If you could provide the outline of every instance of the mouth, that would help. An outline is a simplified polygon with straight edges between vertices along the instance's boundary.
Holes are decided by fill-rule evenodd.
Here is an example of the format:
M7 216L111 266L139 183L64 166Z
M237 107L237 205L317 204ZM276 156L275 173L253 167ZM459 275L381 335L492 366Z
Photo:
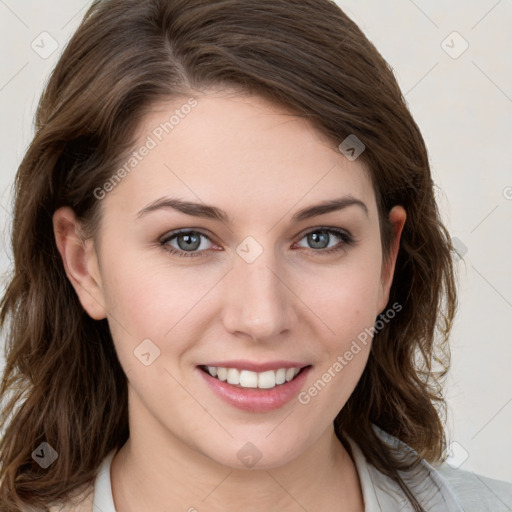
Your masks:
M300 366L302 365L285 366L281 364L272 369L266 368L259 372L242 368L223 366L204 365L196 366L196 370L206 386L207 393L212 393L226 403L231 406L241 410L253 413L262 413L278 409L298 398L301 389L305 384L307 376L312 369L312 365ZM243 364L243 366L256 368L257 365Z
M303 371L311 366L297 367L279 368L275 370L269 370L261 372L257 372L243 369L202 365L198 367L204 372L218 380L239 388L262 389L273 389L283 385L293 380Z

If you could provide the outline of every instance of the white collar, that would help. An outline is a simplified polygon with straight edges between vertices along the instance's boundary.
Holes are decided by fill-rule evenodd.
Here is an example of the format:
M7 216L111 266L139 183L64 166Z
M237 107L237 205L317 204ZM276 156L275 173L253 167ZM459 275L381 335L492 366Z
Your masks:
M114 449L105 457L100 467L95 481L94 490L94 498L92 510L94 511L99 510L103 512L116 512L113 499L110 474L110 469L112 460L118 449Z

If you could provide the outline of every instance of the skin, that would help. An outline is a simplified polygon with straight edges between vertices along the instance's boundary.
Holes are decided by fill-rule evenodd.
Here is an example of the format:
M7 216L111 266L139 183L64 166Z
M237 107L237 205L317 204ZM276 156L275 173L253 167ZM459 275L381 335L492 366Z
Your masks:
M108 318L118 356L129 382L130 439L114 457L111 470L113 497L118 511L262 511L364 510L358 474L349 453L336 437L331 423L350 396L364 370L370 347L370 342L306 406L295 400L276 410L258 413L239 410L218 398L198 376L197 365L216 360L248 359L253 361L298 360L313 365L303 390L313 385L387 306L401 230L407 216L400 205L389 213L395 234L389 259L383 259L376 201L371 182L360 160L350 161L306 120L259 97L224 91L195 94L198 104L101 202L103 217L97 237L85 240L72 210L65 206L54 213L55 238L68 275L86 312L94 319ZM234 223L194 217L166 207L136 218L142 208L164 195L214 205L225 210ZM183 228L199 230L204 235L196 257L172 256L159 241L164 235ZM290 220L298 209L349 194L365 203L368 213L356 205L295 223ZM141 123L138 134L139 148L156 127L187 99L157 104ZM313 245L306 235L326 226L349 231L357 243L347 245L333 233L322 247ZM160 350L160 356L147 367L132 352L148 337ZM254 262L248 264L235 250L250 235L264 250ZM249 441L263 454L257 465L248 469L236 454ZM338 252L323 256L322 249L343 246ZM176 238L166 244L179 251Z

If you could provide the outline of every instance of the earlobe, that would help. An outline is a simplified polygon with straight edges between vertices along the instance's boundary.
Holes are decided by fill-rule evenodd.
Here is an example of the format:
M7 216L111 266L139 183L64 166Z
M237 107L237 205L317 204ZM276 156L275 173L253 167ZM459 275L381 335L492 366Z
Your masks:
M406 221L406 213L403 207L398 205L392 208L389 214L389 219L392 225L393 234L393 238L390 245L390 250L388 258L383 263L381 274L381 294L379 308L379 312L382 312L388 302L397 258L399 249L402 231Z
M61 256L66 274L74 288L82 305L91 318L99 320L106 318L106 310L101 279L97 262L97 257L92 240L84 240L79 223L73 210L69 207L61 207L53 214L53 227L57 248Z

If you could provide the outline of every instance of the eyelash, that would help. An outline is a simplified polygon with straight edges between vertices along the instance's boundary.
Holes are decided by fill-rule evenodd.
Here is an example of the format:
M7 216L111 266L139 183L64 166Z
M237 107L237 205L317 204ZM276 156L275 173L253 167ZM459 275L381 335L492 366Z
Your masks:
M334 228L319 227L321 228L316 228L304 234L300 240L312 233L319 232L325 232L334 235L342 240L342 243L327 249L309 249L310 251L324 255L332 254L343 250L348 246L353 245L355 242L354 238L347 232ZM182 234L198 234L212 241L206 234L196 230L179 230L159 241L160 243L167 252L180 257L201 257L205 250L199 251L188 251L177 250L168 245L168 242Z

